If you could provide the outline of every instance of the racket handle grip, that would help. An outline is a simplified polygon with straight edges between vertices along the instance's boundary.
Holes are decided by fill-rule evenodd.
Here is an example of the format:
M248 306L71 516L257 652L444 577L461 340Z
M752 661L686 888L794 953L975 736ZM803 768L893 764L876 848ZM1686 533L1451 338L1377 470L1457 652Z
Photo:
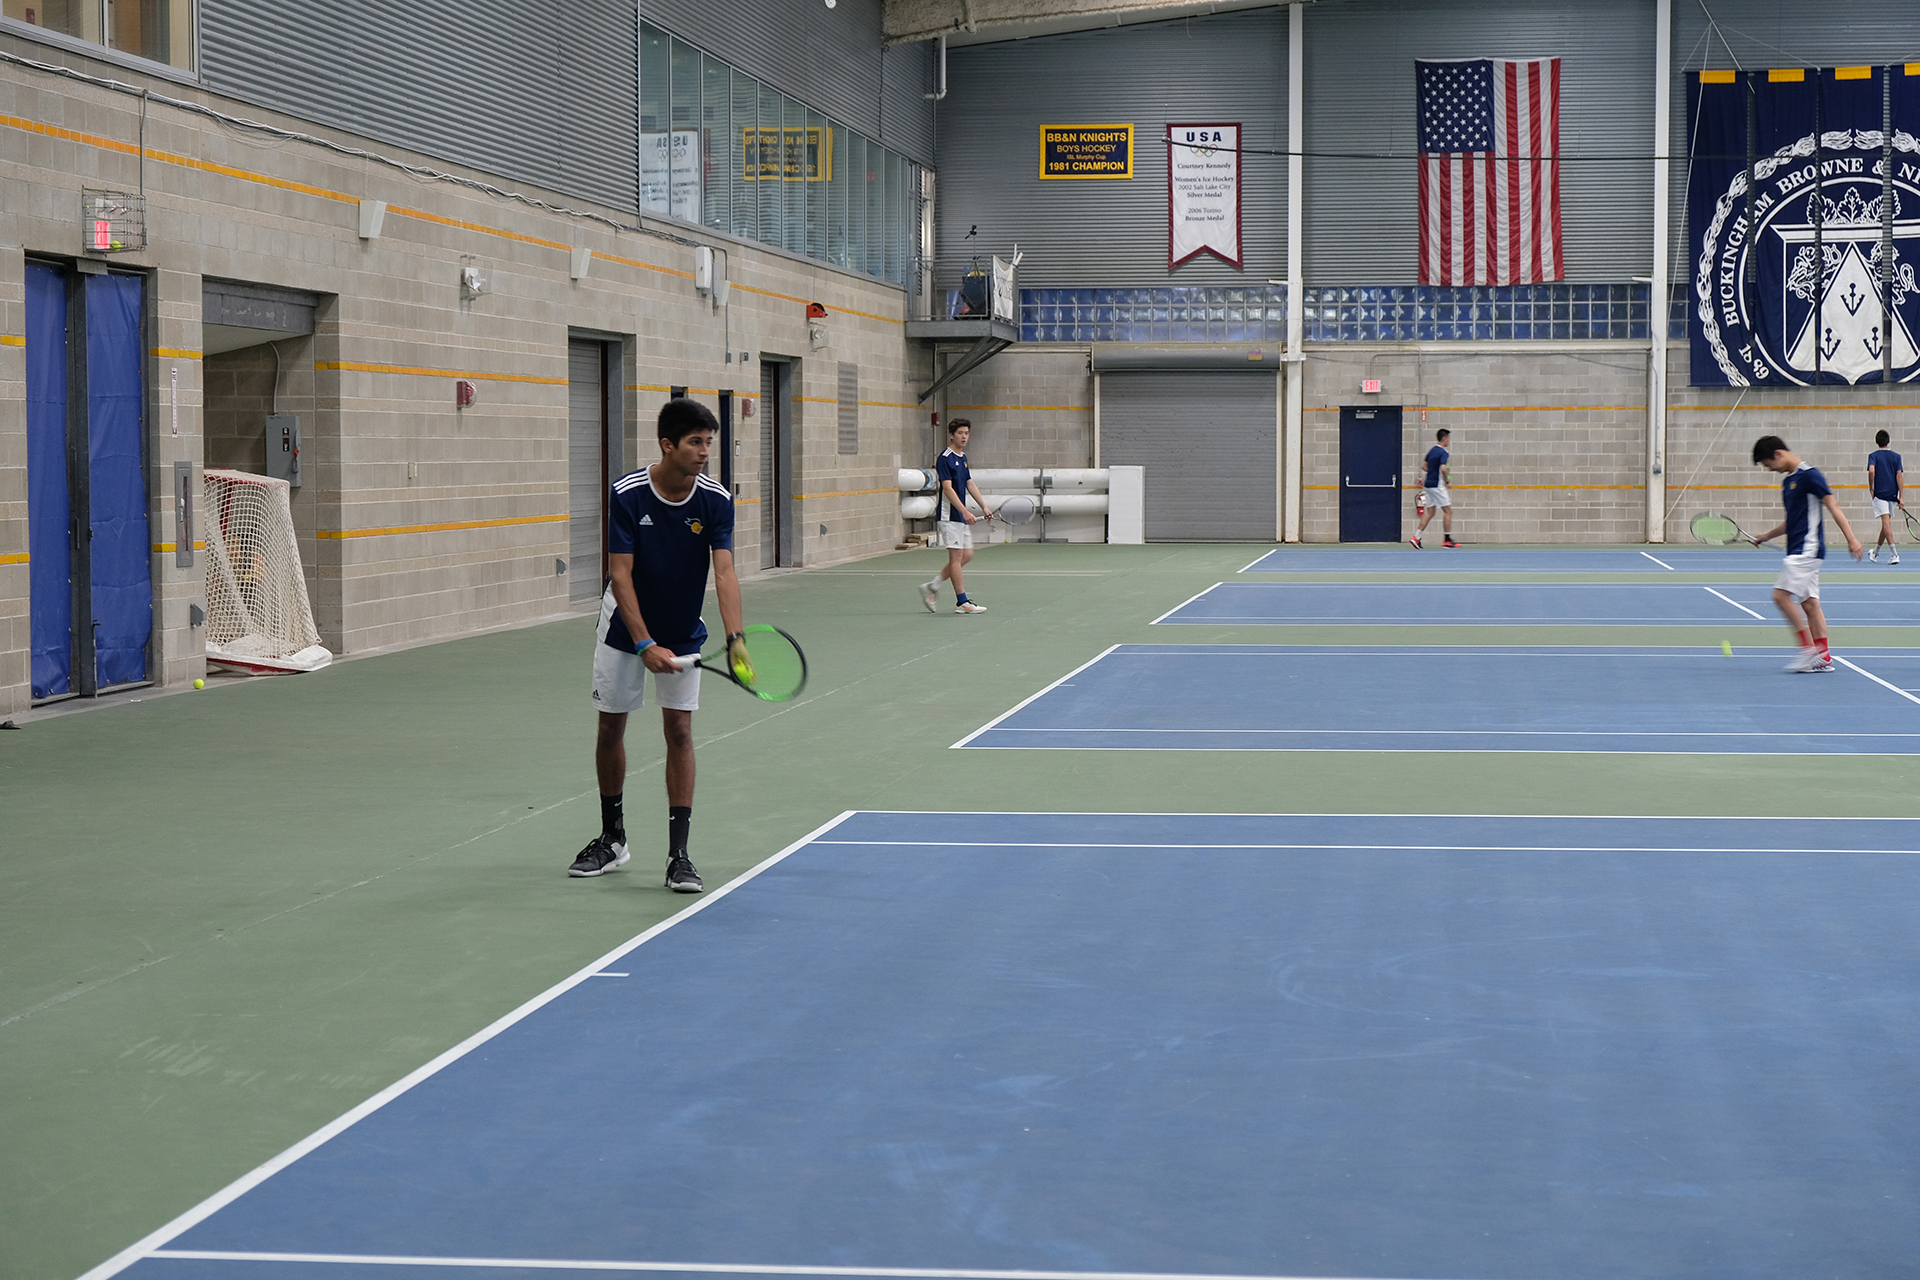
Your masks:
M690 670L698 664L698 655L674 655L672 660L677 670L684 672Z

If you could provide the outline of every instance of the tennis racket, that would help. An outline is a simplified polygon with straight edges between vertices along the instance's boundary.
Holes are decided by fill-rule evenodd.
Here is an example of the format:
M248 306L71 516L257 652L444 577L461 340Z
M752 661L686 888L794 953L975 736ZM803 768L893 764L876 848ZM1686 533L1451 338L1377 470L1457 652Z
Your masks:
M1908 533L1916 542L1920 542L1920 517L1916 517L1914 513L1902 504L1900 510Z
M1704 512L1694 516L1690 522L1690 532L1699 542L1719 546L1741 541L1757 546L1759 542L1743 530L1731 517L1718 513Z
M756 697L773 702L789 701L799 695L806 682L808 671L804 652L790 635L772 625L759 624L744 627L743 638L749 661L737 667L729 658L725 642L716 652L700 655L675 655L675 663L683 672L696 666L724 677Z
M998 519L1011 526L1021 526L1031 521L1037 513L1038 505L1033 498L1022 495L1017 495L1008 498L1002 503L996 514Z

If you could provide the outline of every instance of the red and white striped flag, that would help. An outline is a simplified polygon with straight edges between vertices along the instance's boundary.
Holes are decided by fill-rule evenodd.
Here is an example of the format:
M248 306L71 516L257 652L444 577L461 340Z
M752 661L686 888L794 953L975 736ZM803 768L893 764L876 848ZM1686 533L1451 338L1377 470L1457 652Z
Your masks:
M1525 284L1563 279L1559 180L1560 58L1518 61L1485 59L1416 62L1420 177L1418 206L1420 283L1447 285Z

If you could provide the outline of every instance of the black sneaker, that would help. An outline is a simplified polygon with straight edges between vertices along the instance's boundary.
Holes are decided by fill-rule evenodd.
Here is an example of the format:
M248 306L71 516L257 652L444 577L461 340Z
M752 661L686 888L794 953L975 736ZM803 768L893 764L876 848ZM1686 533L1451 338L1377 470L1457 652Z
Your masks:
M703 882L690 860L684 854L670 858L666 871L665 887L680 893L701 893L704 888Z
M596 877L608 871L616 869L628 861L630 854L626 843L616 841L603 832L587 845L568 869L568 874L573 877Z

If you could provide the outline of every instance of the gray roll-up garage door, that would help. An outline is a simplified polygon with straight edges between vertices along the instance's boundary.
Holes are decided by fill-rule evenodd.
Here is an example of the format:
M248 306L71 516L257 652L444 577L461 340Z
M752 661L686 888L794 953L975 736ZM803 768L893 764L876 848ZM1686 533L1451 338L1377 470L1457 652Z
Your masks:
M599 341L569 341L569 478L570 500L568 590L570 603L596 600L602 593L602 511L609 480L605 473L606 395L604 367L605 347Z
M1275 541L1277 505L1276 454L1277 380L1273 370L1253 372L1201 371L1102 372L1100 376L1101 465L1142 465L1145 469L1145 537L1150 541Z

